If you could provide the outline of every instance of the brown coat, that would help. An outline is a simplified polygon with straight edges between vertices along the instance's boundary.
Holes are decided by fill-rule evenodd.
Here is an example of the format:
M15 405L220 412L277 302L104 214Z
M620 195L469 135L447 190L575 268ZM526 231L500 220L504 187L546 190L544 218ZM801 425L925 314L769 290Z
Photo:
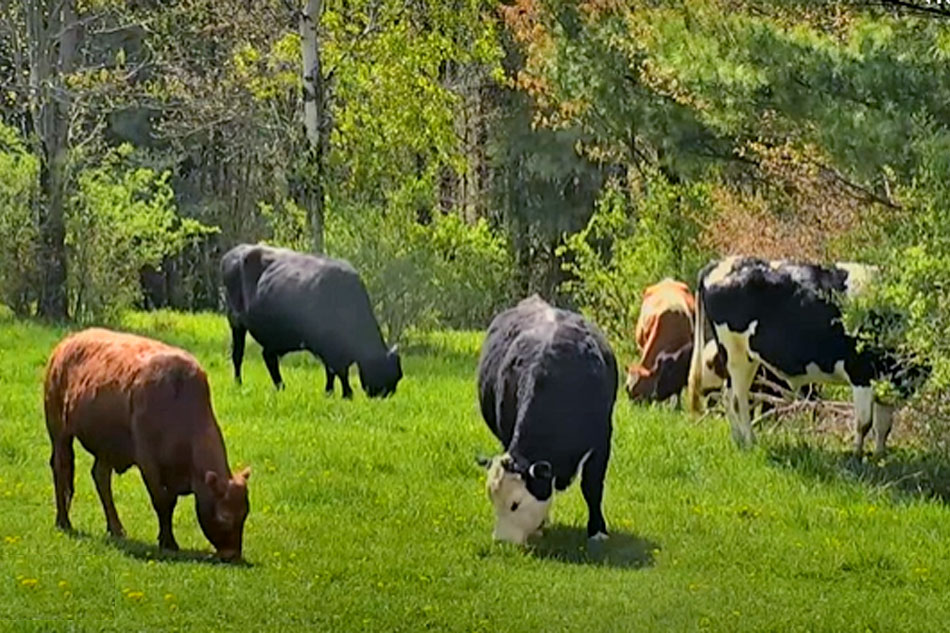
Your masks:
M643 398L653 391L657 356L662 353L674 354L692 341L695 301L686 284L672 279L665 279L645 289L635 332L635 337L641 353L640 362L629 365L626 386L630 398Z
M213 413L206 374L192 356L180 349L143 337L94 328L68 336L54 348L47 366L45 382L46 425L52 445L51 464L56 492L57 526L71 530L68 514L73 491L73 438L77 439L95 458L92 474L105 512L109 534L119 537L125 535L111 497L111 472L122 473L134 464L138 466L159 519L159 546L170 549L178 549L172 531L172 514L179 495L195 494L199 525L223 559L240 558L244 523L248 510L246 482L250 469L232 476L228 467L226 449Z

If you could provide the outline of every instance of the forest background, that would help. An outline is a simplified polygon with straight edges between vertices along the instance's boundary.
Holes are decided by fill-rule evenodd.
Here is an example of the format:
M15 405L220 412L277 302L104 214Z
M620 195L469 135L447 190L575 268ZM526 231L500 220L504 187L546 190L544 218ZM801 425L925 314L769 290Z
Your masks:
M399 340L409 329L482 328L497 310L532 292L594 317L627 360L632 352L632 331L643 287L667 275L695 284L697 270L712 257L733 253L828 262L852 259L881 266L882 281L864 303L849 308L849 326L860 326L870 307L902 315L871 334L933 364L933 378L914 404L925 438L950 450L950 242L950 8L935 1L607 0L6 0L0 6L0 302L17 317L106 324L130 308L221 309L218 259L236 242L265 242L349 259L362 274L388 339Z

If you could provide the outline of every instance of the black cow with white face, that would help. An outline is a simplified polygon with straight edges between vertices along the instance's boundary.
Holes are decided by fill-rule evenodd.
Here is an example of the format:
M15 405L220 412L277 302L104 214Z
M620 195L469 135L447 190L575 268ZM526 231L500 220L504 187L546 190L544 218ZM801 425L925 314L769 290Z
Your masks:
M705 333L704 321L708 319L719 347L725 353L727 371L732 393L726 406L732 425L733 437L738 444L748 447L754 440L750 418L749 391L757 368L764 366L785 380L796 391L806 384L819 382L848 384L852 385L856 417L855 452L862 455L864 440L873 423L876 439L876 453L883 453L892 424L893 408L874 401L871 380L914 374L918 382L927 372L919 367L907 374L900 369L893 354L885 350L857 345L857 340L845 331L839 305L842 296L855 296L873 280L876 268L843 262L832 267L744 257L731 257L709 265L700 273L697 289L697 326L694 332L694 349L703 349ZM690 407L695 413L700 407L701 360L694 352L689 379Z
M263 358L275 386L279 389L283 385L278 362L280 356L293 351L308 350L323 361L326 371L326 392L333 393L335 377L340 379L344 398L353 396L347 375L350 365L357 364L363 389L371 397L385 397L393 393L402 375L400 359L395 347L386 349L365 288L358 274L348 262L260 245L241 244L231 249L222 258L221 269L227 301L229 322L232 330L232 356L235 378L240 383L246 333L250 332L263 348Z
M488 491L497 518L493 534L495 539L523 543L545 523L555 490L564 491L580 469L582 491L589 510L587 533L593 539L607 538L606 525L601 509L603 484L610 453L612 414L618 382L616 359L601 331L577 314L553 307L535 295L496 316L490 325L479 361L478 384L481 412L489 428L501 442L506 452L488 461Z

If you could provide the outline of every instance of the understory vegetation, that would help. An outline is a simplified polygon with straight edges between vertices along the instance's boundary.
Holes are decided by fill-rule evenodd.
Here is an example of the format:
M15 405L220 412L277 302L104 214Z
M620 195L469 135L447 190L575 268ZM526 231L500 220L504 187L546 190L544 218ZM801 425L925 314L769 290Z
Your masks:
M491 542L492 514L475 456L492 454L499 448L478 414L473 384L480 334L439 332L408 337L404 361L406 376L393 399L371 400L358 390L352 403L322 394L323 371L309 355L291 355L283 365L288 389L275 393L254 345L250 346L243 387L231 380L226 320L219 316L164 313L127 313L120 326L191 349L209 373L214 403L232 465L251 465L250 512L245 534L246 567L213 564L189 497L178 504L174 526L183 551L172 556L156 550L157 521L136 468L114 479L116 505L129 535L127 541L110 540L90 475L91 457L77 445L76 494L72 509L75 537L57 531L39 384L48 351L64 331L5 318L0 323L0 354L9 361L0 366L4 395L0 402L0 626L19 631L252 630L261 626L346 631L690 630L695 631L941 631L950 613L944 590L950 580L950 473L930 451L911 450L899 435L893 452L881 463L854 464L834 435L787 429L762 432L757 450L737 452L722 418L707 418L697 423L665 407L638 407L619 401L604 508L612 536L599 550L586 548L586 507L576 484L556 500L549 533L524 549Z

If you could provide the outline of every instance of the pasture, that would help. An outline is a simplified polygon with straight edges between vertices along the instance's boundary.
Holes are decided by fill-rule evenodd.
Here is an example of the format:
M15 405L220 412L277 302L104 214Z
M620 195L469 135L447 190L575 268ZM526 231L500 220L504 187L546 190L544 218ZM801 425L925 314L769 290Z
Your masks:
M526 549L491 543L492 515L475 457L499 451L477 410L474 379L480 333L444 333L412 338L403 353L404 379L393 399L371 402L358 387L353 402L323 395L323 368L307 354L291 355L282 364L287 390L275 393L255 343L248 344L243 387L232 381L227 326L223 316L161 313L127 315L122 327L184 347L195 354L210 375L214 403L232 466L252 465L243 567L210 562L211 547L198 530L192 497L179 502L174 525L183 552L169 556L156 550L157 521L135 468L114 480L116 504L129 536L127 541L110 541L89 471L92 459L77 443L76 493L71 514L76 536L55 531L49 447L42 419L41 380L46 356L63 331L6 319L0 325L0 630L191 631L321 630L326 631L798 631L942 631L950 614L950 511L944 503L943 465L935 458L908 449L898 436L888 457L881 464L853 464L836 439L788 431L763 432L754 451L738 452L722 419L693 420L667 407L636 407L618 396L604 509L612 539L588 551L584 530L586 512L577 483L555 501L552 529Z

